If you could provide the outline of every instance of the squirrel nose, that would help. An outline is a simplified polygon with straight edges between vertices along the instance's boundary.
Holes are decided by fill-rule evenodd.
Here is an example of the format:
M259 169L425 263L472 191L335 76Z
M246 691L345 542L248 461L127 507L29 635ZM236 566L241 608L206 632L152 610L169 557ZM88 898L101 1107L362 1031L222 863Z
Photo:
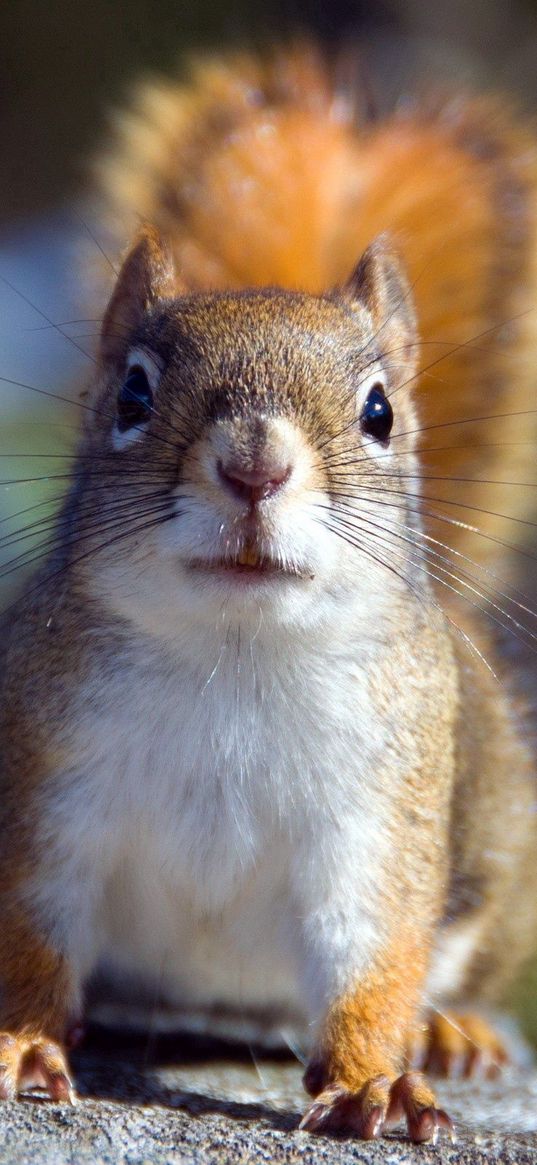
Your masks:
M220 479L224 486L234 497L254 503L267 499L277 493L290 477L292 467L275 464L262 464L252 469L247 469L239 463L231 461L224 464L218 460L217 468Z

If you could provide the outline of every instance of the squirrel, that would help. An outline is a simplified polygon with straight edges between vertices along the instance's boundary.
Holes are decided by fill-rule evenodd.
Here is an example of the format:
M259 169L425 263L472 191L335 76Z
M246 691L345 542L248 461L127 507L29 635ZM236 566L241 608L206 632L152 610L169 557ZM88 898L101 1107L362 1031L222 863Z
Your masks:
M470 453L479 478L520 471L522 450L508 435L534 425L529 398L534 321L526 310L535 284L537 164L531 131L487 97L404 106L378 122L359 121L351 92L337 88L328 62L310 45L296 45L259 59L246 55L199 63L190 82L146 86L102 164L103 219L123 236L142 221L119 272L102 322L96 376L82 402L83 426L70 485L45 564L27 585L6 628L0 707L0 1096L12 1099L37 1080L56 1101L74 1095L66 1049L83 1013L87 987L98 971L157 985L164 999L195 1009L270 1012L296 1018L310 1038L303 1129L374 1138L403 1118L413 1141L431 1140L452 1121L438 1106L426 1072L492 1068L506 1056L501 1040L478 1013L459 1014L462 1006L495 1001L532 947L536 927L535 776L520 705L490 634L476 611L456 622L441 568L448 551L486 570L508 535L492 483L466 480L449 516L429 500L427 456L446 445L445 482ZM483 539L467 517L484 499L493 519ZM428 1013L431 998L460 1015L455 1028ZM439 379L427 379L427 368L439 360ZM528 502L521 487L516 505L521 517Z

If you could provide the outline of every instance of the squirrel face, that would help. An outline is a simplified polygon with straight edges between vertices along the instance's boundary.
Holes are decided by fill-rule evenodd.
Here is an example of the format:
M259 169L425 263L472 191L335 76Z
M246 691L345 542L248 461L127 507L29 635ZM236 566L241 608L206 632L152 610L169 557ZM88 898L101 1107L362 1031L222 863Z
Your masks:
M69 512L83 550L73 567L91 581L91 589L144 627L170 635L170 624L185 618L214 621L223 607L253 621L270 617L286 625L320 619L335 602L362 603L370 619L372 592L381 601L390 601L390 575L403 581L409 563L401 540L390 547L389 528L399 520L415 526L415 505L408 514L397 478L413 474L412 431L416 427L405 381L413 376L414 323L405 280L381 243L369 250L346 287L322 298L275 290L179 296L166 254L153 232L146 232L125 263L103 324L102 369ZM391 425L395 414L399 436L394 442Z

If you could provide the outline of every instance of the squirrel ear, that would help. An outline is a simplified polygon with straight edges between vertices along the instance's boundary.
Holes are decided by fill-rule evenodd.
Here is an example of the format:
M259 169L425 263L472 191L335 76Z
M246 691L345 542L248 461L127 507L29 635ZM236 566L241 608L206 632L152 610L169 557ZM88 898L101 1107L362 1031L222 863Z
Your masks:
M136 241L125 258L103 320L101 334L100 355L103 362L117 362L121 360L136 328L140 326L148 309L160 299L172 298L181 293L176 280L171 252L155 228L146 225L142 229Z
M366 250L348 281L339 292L343 297L366 308L370 313L383 347L389 336L389 345L393 348L395 336L399 338L399 344L406 350L407 358L413 359L417 334L416 317L412 293L401 263L391 248L388 237L384 235L376 239Z

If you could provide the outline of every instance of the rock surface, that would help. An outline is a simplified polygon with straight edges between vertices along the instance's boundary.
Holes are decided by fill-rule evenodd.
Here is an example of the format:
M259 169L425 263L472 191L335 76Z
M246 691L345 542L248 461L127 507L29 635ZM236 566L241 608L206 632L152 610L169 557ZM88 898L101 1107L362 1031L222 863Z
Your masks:
M473 1084L459 1082L439 1085L439 1099L458 1123L456 1144L443 1137L436 1146L412 1146L402 1133L395 1132L377 1142L365 1144L353 1139L318 1137L296 1131L304 1101L299 1063L189 1039L167 1038L148 1048L147 1041L103 1033L73 1058L80 1101L75 1107L54 1105L37 1098L0 1106L0 1165L174 1165L179 1162L214 1165L232 1163L274 1162L307 1165L339 1165L345 1161L404 1165L411 1162L440 1162L444 1165L483 1165L496 1162L506 1165L537 1163L537 1073L506 1072L500 1080Z

